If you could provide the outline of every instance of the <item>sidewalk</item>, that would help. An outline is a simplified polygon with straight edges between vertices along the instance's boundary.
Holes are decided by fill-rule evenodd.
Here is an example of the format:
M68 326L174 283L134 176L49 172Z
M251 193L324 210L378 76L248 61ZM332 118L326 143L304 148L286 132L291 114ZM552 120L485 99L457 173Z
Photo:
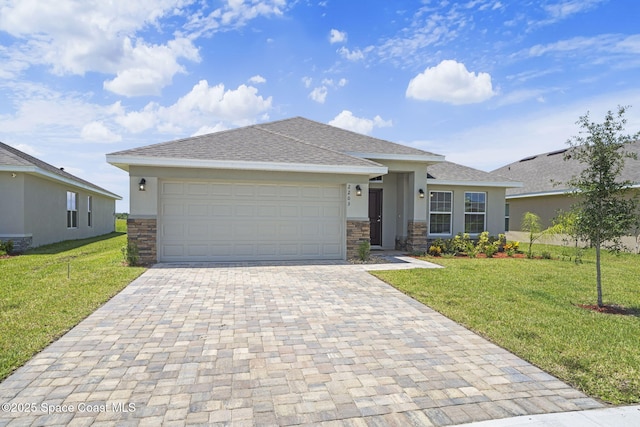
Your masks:
M582 427L635 427L640 426L640 405L631 406L617 407L602 409L534 415L529 415L503 419L485 421L461 425L460 427L573 427L577 426Z

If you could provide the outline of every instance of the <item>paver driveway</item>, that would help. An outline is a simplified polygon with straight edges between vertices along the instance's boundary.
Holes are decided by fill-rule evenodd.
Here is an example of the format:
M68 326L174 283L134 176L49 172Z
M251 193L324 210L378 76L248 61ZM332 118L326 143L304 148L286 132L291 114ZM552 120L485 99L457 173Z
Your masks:
M388 286L355 265L218 266L217 265L166 265L153 267L96 312L0 384L0 403L8 403L0 414L0 425L181 425L185 424L274 425L320 424L336 425L445 425L528 414L600 407L599 403Z

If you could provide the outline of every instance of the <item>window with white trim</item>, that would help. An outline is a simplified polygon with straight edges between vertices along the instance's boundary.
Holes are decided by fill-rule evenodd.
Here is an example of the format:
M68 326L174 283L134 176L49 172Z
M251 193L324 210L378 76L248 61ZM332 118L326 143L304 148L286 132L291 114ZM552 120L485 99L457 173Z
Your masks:
M452 191L429 191L429 235L452 235Z
M93 226L92 215L92 196L88 196L87 199L87 223L88 227L92 227Z
M67 192L67 228L78 228L77 193L73 192Z
M486 230L486 192L465 192L464 198L465 200L465 208L464 223L465 233L474 234L479 234Z

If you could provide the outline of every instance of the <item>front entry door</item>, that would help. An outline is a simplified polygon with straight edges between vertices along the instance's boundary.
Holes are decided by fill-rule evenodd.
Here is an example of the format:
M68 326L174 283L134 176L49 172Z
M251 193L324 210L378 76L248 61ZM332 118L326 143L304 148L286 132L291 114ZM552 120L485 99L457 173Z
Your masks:
M370 244L373 246L382 246L382 189L369 189L369 209L370 231Z

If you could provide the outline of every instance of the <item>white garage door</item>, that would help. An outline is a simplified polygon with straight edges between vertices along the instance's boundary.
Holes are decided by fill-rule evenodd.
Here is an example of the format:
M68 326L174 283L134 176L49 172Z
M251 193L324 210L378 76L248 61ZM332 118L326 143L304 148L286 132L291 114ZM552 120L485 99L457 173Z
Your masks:
M158 233L158 255L160 261L223 261L256 260L339 259L344 258L344 231L345 217L343 192L341 186L315 186L245 183L195 182L175 182L163 181L160 185L160 209Z

